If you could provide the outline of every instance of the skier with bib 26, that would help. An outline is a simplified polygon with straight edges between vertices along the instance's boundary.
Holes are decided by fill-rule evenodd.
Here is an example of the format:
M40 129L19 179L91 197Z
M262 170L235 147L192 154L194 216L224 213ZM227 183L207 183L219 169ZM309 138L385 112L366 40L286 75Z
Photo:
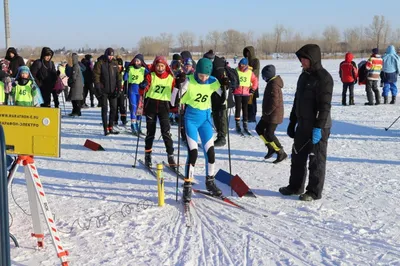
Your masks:
M212 61L204 57L198 61L194 75L188 75L188 76L182 87L182 97L180 103L186 105L184 122L185 124L188 147L188 154L186 172L183 193L183 202L188 203L191 199L191 182L194 177L194 168L198 155L198 146L197 141L198 135L200 135L206 159L206 179L205 181L207 190L216 196L222 196L221 190L216 186L214 178L215 170L215 157L213 135L211 112L211 96L214 91L225 97L226 93L224 89L221 89L221 84L215 77L211 76L213 65ZM229 78L224 78L221 83L225 89L229 83Z

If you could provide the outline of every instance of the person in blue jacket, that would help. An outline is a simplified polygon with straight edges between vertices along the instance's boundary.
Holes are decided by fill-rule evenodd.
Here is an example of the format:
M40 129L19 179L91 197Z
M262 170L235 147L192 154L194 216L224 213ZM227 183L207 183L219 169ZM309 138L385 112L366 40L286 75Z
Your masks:
M382 95L384 98L384 104L388 104L388 98L389 90L391 91L392 97L390 104L395 104L396 100L397 92L397 87L396 85L397 81L397 77L400 72L400 57L396 53L395 46L391 45L387 47L386 53L383 57L382 79L384 83Z

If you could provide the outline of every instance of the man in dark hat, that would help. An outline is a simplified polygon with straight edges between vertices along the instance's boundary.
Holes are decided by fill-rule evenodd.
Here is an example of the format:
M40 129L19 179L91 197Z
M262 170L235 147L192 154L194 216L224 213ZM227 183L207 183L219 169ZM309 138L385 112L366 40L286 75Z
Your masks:
M304 201L321 200L325 177L328 140L332 123L330 114L333 86L333 81L332 77L327 70L322 67L320 46L313 44L307 44L298 50L296 54L302 65L303 71L298 80L293 106L290 115L290 122L287 131L288 136L294 139L292 152L290 178L288 186L279 188L279 192L284 195L300 195L299 199ZM304 188L307 175L307 160L309 160L309 181L304 194Z
M117 61L114 58L114 50L111 48L107 48L102 56L98 58L98 59L94 67L93 74L95 87L95 91L101 103L102 109L102 119L104 131L104 135L106 136L110 134L120 134L112 128L115 120L117 109L117 97L119 93L123 91L121 75L119 73L119 69ZM110 110L108 123L107 124L108 103L110 106Z

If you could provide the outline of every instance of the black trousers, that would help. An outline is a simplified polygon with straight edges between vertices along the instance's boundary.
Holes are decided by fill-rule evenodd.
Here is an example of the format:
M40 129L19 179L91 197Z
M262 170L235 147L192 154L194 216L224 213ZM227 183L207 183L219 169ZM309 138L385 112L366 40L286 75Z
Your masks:
M218 138L219 137L226 137L228 128L227 123L227 112L226 107L224 108L222 107L216 110L212 110L212 115L215 128L216 128Z
M101 98L102 110L101 108L102 121L104 129L105 130L107 130L107 128L112 127L115 120L117 108L117 99L111 96L112 94L103 93ZM110 106L109 119L107 124L107 122L108 106Z
M84 86L84 96L83 94L84 98L83 103L86 104L86 99L89 93L90 95L90 100L91 104L92 104L94 100L93 83L85 83Z
M278 125L276 124L269 123L265 121L262 119L260 119L260 120L256 126L255 131L256 129L257 134L264 137L267 142L274 142L278 148L282 148L282 146L275 134L275 131Z
M354 97L354 83L343 83L342 99L345 101L346 100L347 90L349 90L349 94L350 98Z
M252 99L252 103L248 105L248 120L251 122L256 122L257 105L257 100L256 95L253 95ZM256 92L257 94L257 91Z
M165 145L167 154L169 155L173 154L174 150L173 146L173 142L170 131L169 109L169 102L165 101L156 100L147 98L145 102L144 110L146 118L146 127L147 131L145 141L145 151L150 153L154 141L156 130L157 119L158 117L161 130L162 137Z
M243 113L243 121L246 122L248 121L248 105L249 97L251 96L242 96L236 95L234 96L235 100L235 119L236 121L240 120L240 116L241 110Z
M122 94L118 97L117 98L117 108L115 120L116 124L118 124L118 118L120 117L122 123L125 124L127 120L127 108L126 104L127 100L127 96L126 94Z
M81 109L82 101L80 100L72 100L71 103L72 101L73 110L72 108L72 113L75 114L79 115L80 117L81 113Z
M41 107L51 107L51 90L46 88L40 88L40 89L42 96L43 100L43 104L41 104Z
M330 133L330 128L326 128L322 129L322 139L317 144L313 145L311 141L312 133L312 127L303 127L300 123L296 130L292 152L289 186L292 190L299 192L303 192L307 175L307 161L308 159L309 181L306 188L307 192L312 193L316 199L320 199L322 196L322 192L324 184L326 171L326 164L328 140Z
M373 98L374 100L373 93L374 93L376 103L380 103L380 95L378 87L378 81L376 80L367 80L366 89L367 99L370 104L373 104Z

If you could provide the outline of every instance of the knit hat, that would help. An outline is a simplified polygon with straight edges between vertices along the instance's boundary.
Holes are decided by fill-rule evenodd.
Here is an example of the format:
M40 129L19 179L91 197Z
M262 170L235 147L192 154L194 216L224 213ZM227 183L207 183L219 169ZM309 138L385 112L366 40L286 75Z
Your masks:
M184 61L184 66L190 65L193 66L193 60L190 58L186 58Z
M30 73L29 67L25 66L20 66L18 69L18 73L22 74L23 73Z
M266 81L268 82L269 80L275 76L276 76L276 70L274 65L268 65L263 68L261 74L262 72L262 78Z
M379 54L379 49L377 48L373 48L372 51L373 54Z
M179 61L177 60L181 60L182 62L182 58L180 54L174 54L172 60Z
M209 50L208 52L203 55L203 58L207 58L211 60L214 60L215 56L214 52L213 50Z
M113 48L107 48L105 51L104 55L107 56L114 56L114 52Z
M240 65L244 65L247 66L248 65L248 61L247 58L242 58L239 63Z
M207 58L201 58L198 62L196 67L196 71L198 74L202 74L211 75L213 68L213 64L211 60Z

